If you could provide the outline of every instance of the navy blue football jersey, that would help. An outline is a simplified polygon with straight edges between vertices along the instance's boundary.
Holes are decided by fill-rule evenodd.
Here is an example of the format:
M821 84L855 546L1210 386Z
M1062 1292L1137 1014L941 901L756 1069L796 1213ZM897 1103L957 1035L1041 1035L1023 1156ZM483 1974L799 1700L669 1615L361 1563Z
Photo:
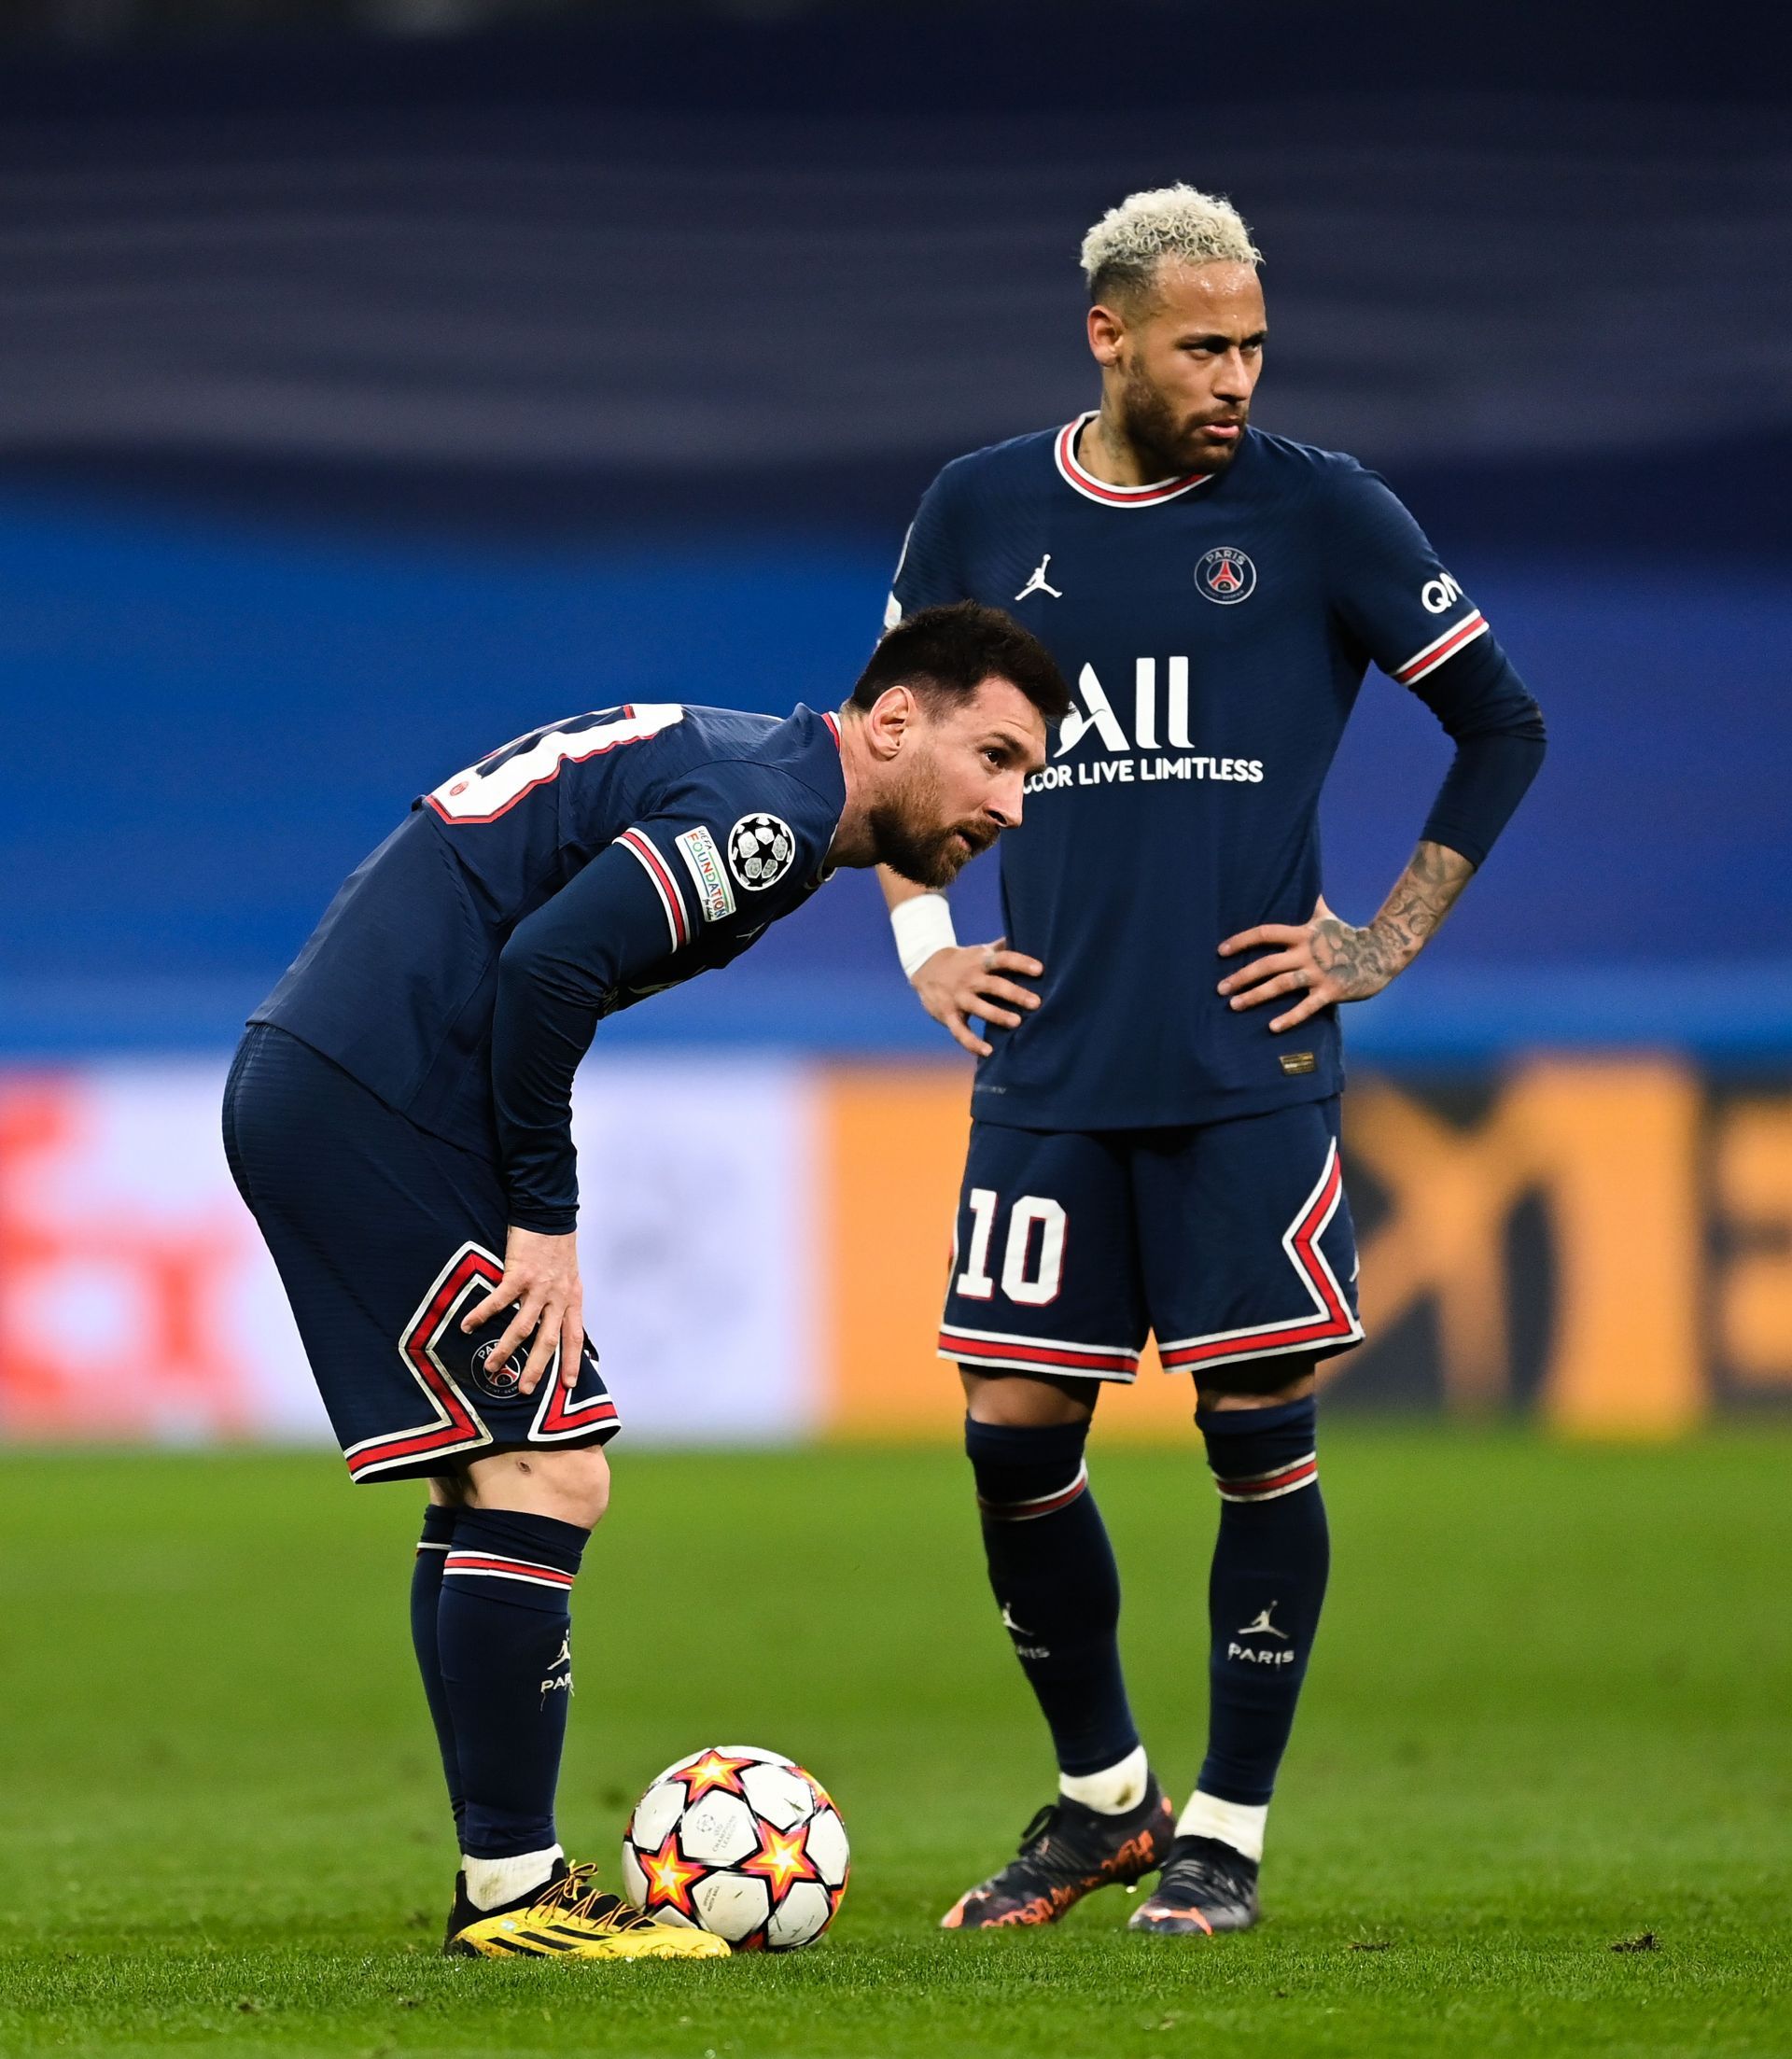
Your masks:
M1343 1081L1335 1009L1280 1037L1268 1031L1276 1005L1235 1013L1218 994L1221 941L1257 923L1309 920L1321 889L1320 792L1369 662L1428 700L1450 732L1541 724L1477 610L1385 483L1352 460L1250 429L1225 470L1136 489L1108 486L1078 464L1075 441L1087 418L987 449L949 464L926 494L904 545L887 620L962 597L1003 608L1047 643L1077 698L1043 770L1028 783L1023 824L1001 839L1001 892L1009 945L1043 961L1042 1005L1008 1032L991 1026L972 1103L979 1120L1041 1128L1098 1129L1207 1123L1337 1094ZM1422 833L1482 861L1487 792L1467 796L1448 785ZM1507 809L1533 771L1539 742L1492 776Z
M551 1232L571 1228L576 1197L568 1114L571 1076L601 1016L732 959L818 888L846 798L836 718L800 707L788 719L672 704L635 705L584 713L526 734L416 799L407 819L348 878L291 968L250 1020L276 1024L324 1055L422 1128L499 1161L519 1225Z

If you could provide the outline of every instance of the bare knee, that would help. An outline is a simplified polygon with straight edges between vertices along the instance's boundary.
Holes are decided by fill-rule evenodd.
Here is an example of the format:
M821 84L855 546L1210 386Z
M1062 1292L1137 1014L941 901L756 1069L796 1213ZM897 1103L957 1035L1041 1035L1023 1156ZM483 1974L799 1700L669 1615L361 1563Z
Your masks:
M1091 1417L1095 1401L1090 1382L1074 1383L1025 1375L987 1376L960 1368L971 1420L991 1425L1035 1428L1084 1422Z
M470 1463L465 1472L467 1506L539 1515L590 1529L602 1520L609 1500L609 1468L601 1449L593 1447L575 1450L545 1451L533 1449L497 1453Z
M1307 1398L1316 1392L1315 1362L1308 1356L1292 1356L1275 1368L1264 1368L1265 1375L1277 1382L1272 1386L1217 1386L1212 1381L1239 1377L1242 1367L1216 1368L1206 1382L1197 1383L1197 1408L1206 1411L1229 1411L1269 1408Z

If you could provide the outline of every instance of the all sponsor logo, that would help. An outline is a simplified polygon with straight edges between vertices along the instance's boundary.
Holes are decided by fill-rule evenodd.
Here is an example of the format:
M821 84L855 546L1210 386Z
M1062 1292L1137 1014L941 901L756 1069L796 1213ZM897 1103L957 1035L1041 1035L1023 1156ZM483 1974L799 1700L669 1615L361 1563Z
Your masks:
M795 847L793 832L783 819L769 814L751 814L739 819L729 833L727 845L727 865L735 881L749 891L766 890L786 876L793 861Z
M1233 605L1247 599L1254 590L1257 577L1253 562L1244 552L1231 547L1218 547L1208 552L1197 563L1195 572L1196 584L1205 597L1220 605Z
M1267 777L1262 759L1211 755L1197 745L1194 733L1190 660L1186 654L1171 654L1161 666L1156 657L1140 657L1133 664L1130 735L1094 665L1085 663L1077 676L1075 703L1058 728L1054 758L1060 761L1090 739L1114 763L1086 757L1074 766L1055 763L1029 778L1025 791L1031 795L1074 785L1152 784L1172 779L1257 784Z
M1261 784L1265 776L1263 761L1183 754L1173 759L1160 754L1152 759L1135 758L1099 760L1071 765L1049 765L1027 779L1024 790L1028 797L1075 787L1150 785L1177 780Z
M735 902L716 840L707 827L700 824L676 837L675 844L695 887L699 908L704 921L721 920L735 913Z

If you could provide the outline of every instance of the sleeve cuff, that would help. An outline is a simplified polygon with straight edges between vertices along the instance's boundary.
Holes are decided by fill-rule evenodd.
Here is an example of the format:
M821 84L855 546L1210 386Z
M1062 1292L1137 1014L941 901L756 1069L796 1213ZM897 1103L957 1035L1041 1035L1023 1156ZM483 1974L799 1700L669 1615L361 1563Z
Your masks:
M623 832L614 841L637 859L653 887L667 925L669 951L676 953L691 941L692 920L674 872L651 839L637 825Z
M576 1205L563 1208L548 1208L533 1203L511 1200L508 1212L509 1226L537 1234L559 1236L572 1234L577 1228L578 1211Z

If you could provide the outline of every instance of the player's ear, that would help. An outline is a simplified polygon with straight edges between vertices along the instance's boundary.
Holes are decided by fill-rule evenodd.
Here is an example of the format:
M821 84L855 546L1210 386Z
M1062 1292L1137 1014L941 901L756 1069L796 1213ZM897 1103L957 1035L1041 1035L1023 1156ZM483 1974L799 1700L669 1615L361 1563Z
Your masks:
M886 758L895 757L915 721L917 707L916 695L910 687L899 684L886 689L866 715L866 726L874 749Z
M1087 331L1089 346L1098 362L1105 366L1112 365L1116 360L1126 327L1123 317L1117 311L1099 302L1088 310Z

